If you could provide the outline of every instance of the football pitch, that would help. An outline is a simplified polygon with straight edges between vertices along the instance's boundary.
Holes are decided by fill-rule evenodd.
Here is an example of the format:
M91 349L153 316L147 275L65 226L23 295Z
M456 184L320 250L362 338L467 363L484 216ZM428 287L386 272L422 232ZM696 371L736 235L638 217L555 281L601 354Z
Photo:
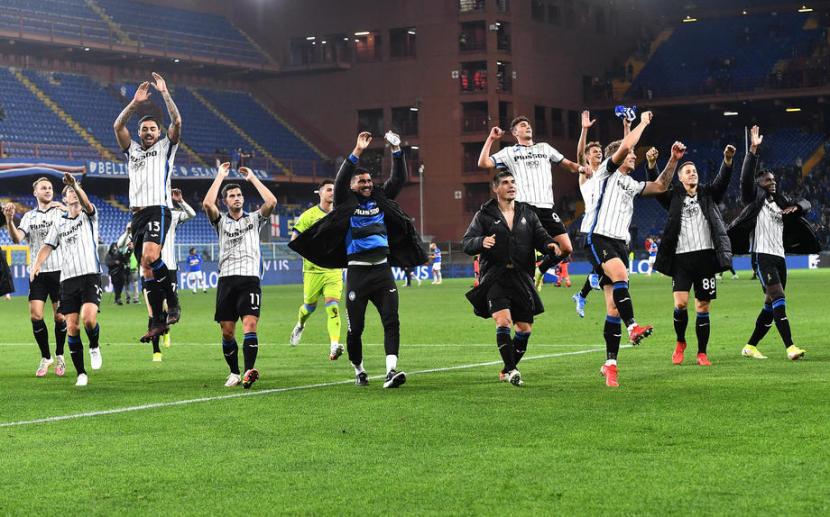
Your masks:
M763 300L759 286L745 271L737 281L725 275L712 306L711 368L695 365L694 310L690 310L686 363L671 365L674 342L670 281L662 277L633 276L631 290L639 323L655 325L655 334L638 347L620 350L620 389L606 388L598 370L604 359L602 295L591 294L584 319L577 318L570 297L575 290L546 285L542 294L547 310L536 321L526 357L520 365L525 383L520 389L499 381L494 323L474 317L464 295L469 279L401 289L401 367L410 377L398 391L381 389L384 360L379 316L368 308L365 359L370 386L353 386L353 371L346 358L329 362L324 316L321 310L308 321L301 346L287 345L301 299L301 286L264 287L259 333L261 378L250 391L223 388L227 371L213 314L214 293L181 293L183 314L161 363L152 363L150 346L137 343L147 324L144 306L115 306L107 294L100 316L103 369L90 372L89 387L77 388L67 348L67 376L34 378L38 358L24 297L1 302L0 465L4 482L0 497L1 514L271 514L338 515L423 514L460 515L619 514L827 514L830 510L830 428L827 424L830 304L830 270L791 271L787 308L796 344L808 350L804 361L790 362L774 326L759 347L770 359L755 361L740 356Z

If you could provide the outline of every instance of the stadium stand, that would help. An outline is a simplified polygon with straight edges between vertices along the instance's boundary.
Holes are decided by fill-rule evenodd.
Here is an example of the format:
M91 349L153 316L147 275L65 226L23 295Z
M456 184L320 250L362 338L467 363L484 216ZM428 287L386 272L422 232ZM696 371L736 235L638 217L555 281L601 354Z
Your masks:
M775 16L767 14L709 19L691 23L679 24L665 41L659 46L633 81L626 97L639 98L668 97L726 92L748 91L766 86L773 70L779 67L784 68L787 60L811 55L816 47L823 42L824 31L809 21L809 14L788 13Z
M103 20L82 0L5 0L0 15L0 27L16 30L21 30L47 36L61 36L106 42L111 40L112 35L111 30Z

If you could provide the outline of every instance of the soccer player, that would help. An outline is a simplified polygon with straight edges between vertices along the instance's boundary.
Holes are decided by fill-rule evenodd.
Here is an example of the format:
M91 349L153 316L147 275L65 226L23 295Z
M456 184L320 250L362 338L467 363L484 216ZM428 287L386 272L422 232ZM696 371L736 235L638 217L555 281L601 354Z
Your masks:
M304 258L303 263L303 303L299 309L298 320L290 335L290 343L293 347L299 344L306 321L317 308L318 300L322 295L327 317L327 325L330 341L330 349L329 360L336 360L342 355L344 348L340 342L341 326L339 310L339 302L343 288L343 273L341 268L323 268ZM303 232L331 212L334 198L334 180L326 179L319 184L318 191L320 200L318 204L302 213L294 225L291 241L295 239Z
M398 311L398 291L390 265L415 267L427 263L427 257L411 219L394 200L403 188L407 176L406 165L397 135L386 133L393 152L391 177L376 189L370 171L358 165L360 157L373 139L369 132L361 132L351 153L341 166L335 179L334 194L334 208L330 214L306 230L289 243L289 247L302 256L321 267L336 268L347 267L346 289L347 295L347 351L356 375L356 386L368 386L368 375L364 369L362 339L367 304L371 301L379 311L384 330L384 347L386 355L386 375L383 388L397 388L406 382L406 373L397 370L400 341L400 327Z
M188 257L187 258L188 267L187 282L195 295L200 285L203 293L206 293L206 284L202 272L202 263L203 261L201 255L197 253L196 248L190 248Z
M787 356L791 361L804 358L805 351L794 344L786 309L785 290L787 279L785 256L787 252L803 254L819 253L821 247L811 226L803 216L811 210L811 204L803 199L792 199L778 191L774 173L766 169L758 170L758 149L764 139L757 125L750 130L750 147L743 164L741 176L741 199L746 206L738 217L729 225L728 232L734 254L751 253L752 264L765 294L765 303L756 321L755 329L742 351L743 356L758 359L766 359L757 347L774 321L786 349Z
M586 214L589 230L586 241L587 252L595 271L600 275L606 303L606 319L604 333L606 343L607 359L601 370L609 387L619 387L617 362L621 333L621 321L627 326L630 341L636 345L653 332L652 326L639 326L634 317L634 309L628 286L628 249L629 229L634 209L633 202L636 195L652 196L665 192L670 184L678 162L685 152L683 144L675 141L669 163L655 182L639 182L629 176L636 166L636 155L633 150L645 129L652 121L652 113L647 111L641 114L641 123L621 140L610 143L605 150L606 159L594 174L593 193L597 204Z
M259 210L248 213L244 211L244 198L240 184L228 183L221 190L222 199L229 211L221 213L215 203L222 183L229 174L230 164L226 162L220 165L216 176L203 201L203 208L219 236L219 277L216 300L215 319L221 327L223 353L231 371L224 386L233 387L242 384L246 390L259 378L259 372L255 367L258 348L257 328L261 304L261 256L259 233L276 207L277 199L249 168L243 167L238 171L241 176L255 187L264 202ZM237 319L241 319L244 333L243 349L244 365L244 375L240 376L238 349L235 333Z
M470 255L480 254L481 282L466 294L477 316L487 319L492 317L496 325L496 343L504 365L499 374L499 379L520 387L523 383L518 365L526 351L535 315L541 314L545 310L534 286L535 250L545 253L555 248L554 239L547 233L535 212L529 204L516 201L518 188L513 174L506 170L497 172L492 181L492 188L497 197L486 202L475 215L463 238L462 244L464 252ZM515 330L515 335L511 337L511 330Z
M162 249L162 260L168 267L168 276L173 288L173 306L179 306L177 290L178 284L178 263L175 256L175 237L178 226L196 216L195 210L183 199L181 189L172 189L171 196L175 207L171 212L170 225L164 240L165 245ZM162 336L155 336L151 339L153 350L152 362L162 362L162 356L159 344ZM170 334L169 330L163 336L165 348L171 347ZM148 331L152 324L152 310L147 301L147 307L149 315L148 322ZM162 317L166 319L169 301L165 299L163 303L163 312ZM145 302L149 297L145 290Z
M63 376L65 372L64 349L67 330L65 318L59 310L60 292L60 272L62 261L62 250L57 250L41 267L41 273L29 283L29 309L34 337L41 354L41 360L36 372L36 377L44 377L54 362L56 375ZM17 207L12 203L5 204L4 211L8 231L13 243L20 244L24 239L30 244L30 270L33 266L36 256L51 228L62 219L64 212L59 204L53 201L54 196L52 182L44 177L40 177L33 184L33 194L37 202L37 207L25 213L20 222L19 228L15 226L14 217ZM44 307L47 299L51 299L56 342L55 359L51 356L47 327L44 321Z
M694 286L696 318L695 329L698 342L697 364L701 366L711 366L706 350L711 330L710 321L711 301L716 298L716 274L729 269L732 261L731 247L719 206L728 188L731 177L735 147L728 144L724 150L724 157L718 174L710 184L700 184L696 165L691 160L680 165L678 174L680 182L656 198L669 213L653 265L655 270L671 277L674 302L674 325L677 339L672 361L676 365L682 364L686 345L685 334L689 319L687 310L690 289Z
M82 341L80 335L80 323L82 322L89 341L90 364L93 370L102 368L102 357L99 345L100 328L97 322L97 315L101 300L101 271L97 249L98 237L98 212L72 174L64 173L63 201L67 207L67 214L52 225L38 253L30 272L30 281L34 282L54 250L62 248L60 269L61 293L59 308L66 320L70 355L77 372L76 386L87 386L88 378L84 364Z
M516 180L517 195L516 200L530 204L546 230L556 241L559 251L549 253L539 266L543 273L571 254L573 248L565 226L554 210L553 181L551 164L558 164L575 173L588 173L588 167L566 160L562 154L547 143L534 143L532 127L527 116L518 116L511 121L510 130L516 141L515 145L503 148L491 156L490 152L492 145L504 135L504 131L497 127L492 128L483 146L478 162L479 168L503 170L509 170Z
M430 257L433 261L432 267L433 279L432 284L437 285L442 284L441 263L442 260L441 251L434 242L430 244Z
M117 141L128 162L129 186L129 201L132 217L130 224L136 257L140 263L144 286L153 315L153 325L140 341L147 342L165 333L170 325L176 323L181 315L174 289L169 279L169 270L162 257L161 252L171 219L171 175L182 129L182 119L162 77L153 72L153 87L163 98L171 120L166 136L161 136L159 122L149 115L139 119L138 133L140 143L132 140L126 124L139 105L149 100L151 83L145 81L139 85L132 100L113 123ZM168 301L168 316L162 320L164 300Z
M653 271L654 265L658 251L659 244L657 238L650 238L648 244L647 248L648 256L648 266L647 275L651 276Z

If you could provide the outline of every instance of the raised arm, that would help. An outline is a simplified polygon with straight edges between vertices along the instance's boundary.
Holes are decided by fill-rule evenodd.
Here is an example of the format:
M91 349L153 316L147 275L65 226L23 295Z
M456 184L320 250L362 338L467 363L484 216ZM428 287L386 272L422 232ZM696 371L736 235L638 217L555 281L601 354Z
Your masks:
M119 251L123 253L130 239L130 229L131 225L128 221L125 231L117 238L116 245Z
M647 181L655 181L658 176L657 162L659 155L659 151L655 147L651 147L646 154L646 177Z
M277 204L277 200L275 196L248 167L239 167L239 174L243 176L245 180L252 184L260 195L263 201L263 205L261 206L259 211L262 218L266 218L270 216Z
M145 81L139 85L130 103L124 108L115 121L113 127L118 145L123 152L130 148L131 141L131 137L126 125L132 115L138 108L140 104L148 100L150 96L149 87L149 82Z
M334 190L334 206L344 203L351 191L351 180L360 157L364 151L372 141L372 135L368 132L361 132L357 137L356 143L354 149L347 159L343 161L335 179Z
M585 149L587 141L587 135L589 128L593 126L597 119L591 120L590 117L590 113L588 110L584 110L581 115L581 131L577 146L577 163L581 165L587 165L585 158Z
M743 163L741 175L741 196L743 204L748 204L754 201L756 192L755 172L758 164L758 158L757 151L763 140L763 135L760 134L760 130L758 126L753 126L750 131L750 146Z
M504 131L497 127L493 127L487 137L481 151L478 162L478 167L484 169L489 169L495 167L496 165L490 157L493 143L499 140L504 135Z
M178 144L181 132L182 122L179 111L172 98L167 88L165 80L157 73L153 72L152 75L154 79L153 87L161 94L166 106L171 122L167 135L171 143Z
M667 191L673 178L678 164L684 155L686 150L685 145L680 142L675 142L672 146L670 157L666 166L656 180L647 182L642 193L643 196L657 196ZM632 133L638 129L635 128Z
M392 149L393 154L391 172L390 178L383 184L382 188L384 192L389 199L394 199L401 191L405 183L407 176L407 171L406 162L400 147L393 144Z
M182 209L183 215L180 222L184 222L190 220L196 216L196 212L183 198L181 190L176 188L177 189L172 189L171 194L172 200Z
M730 182L733 169L733 158L737 149L731 145L727 145L724 150L724 158L717 175L711 183L710 190L714 200L719 203L723 198L728 188Z
M14 203L10 202L3 207L3 213L5 217L9 234L13 243L16 244L20 244L25 237L24 232L18 229L15 224L14 217L16 211L16 207Z
M631 132L624 137L619 148L617 150L611 157L611 161L616 165L621 165L632 148L633 149L639 141L646 127L651 123L653 116L652 112L646 111L641 114L641 121Z
M83 211L88 215L93 215L95 212L95 207L91 203L87 195L84 190L71 173L66 172L63 179L63 183L73 189L77 197Z
M219 191L222 183L228 175L230 167L229 161L221 164L218 168L217 174L213 182L208 190L202 203L202 207L211 223L215 223L220 218L220 213L216 203Z

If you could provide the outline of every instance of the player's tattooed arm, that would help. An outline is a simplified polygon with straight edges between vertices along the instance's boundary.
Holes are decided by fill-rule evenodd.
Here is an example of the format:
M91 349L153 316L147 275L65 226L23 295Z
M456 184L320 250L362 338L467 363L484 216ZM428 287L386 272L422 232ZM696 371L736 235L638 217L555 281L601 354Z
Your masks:
M478 162L478 167L484 169L489 169L495 167L494 161L490 158L492 145L494 142L499 140L506 133L501 129L497 127L493 127L490 132L482 148Z
M680 142L676 142L672 145L671 154L666 166L656 180L647 182L643 192L643 196L655 196L666 192L671 184L673 178L678 164L683 157L686 151L685 145Z
M116 119L113 126L117 142L122 150L127 150L130 146L131 141L129 131L126 126L127 123L131 117L137 110L138 106L149 99L150 95L149 90L149 82L144 81L140 84L137 89L132 100L121 112Z
M3 211L6 221L7 229L13 243L18 245L24 238L26 234L17 228L14 220L14 216L16 212L16 207L14 203L10 202L3 207Z
M215 223L219 219L220 215L216 202L221 185L224 180L229 174L230 166L229 161L221 164L218 168L217 174L213 182L208 190L202 203L202 207L211 223Z
M152 74L154 80L153 87L161 94L164 101L170 117L171 123L168 129L168 139L174 144L178 143L180 138L182 123L181 116L178 109L171 96L167 88L165 80L158 74L154 72Z

